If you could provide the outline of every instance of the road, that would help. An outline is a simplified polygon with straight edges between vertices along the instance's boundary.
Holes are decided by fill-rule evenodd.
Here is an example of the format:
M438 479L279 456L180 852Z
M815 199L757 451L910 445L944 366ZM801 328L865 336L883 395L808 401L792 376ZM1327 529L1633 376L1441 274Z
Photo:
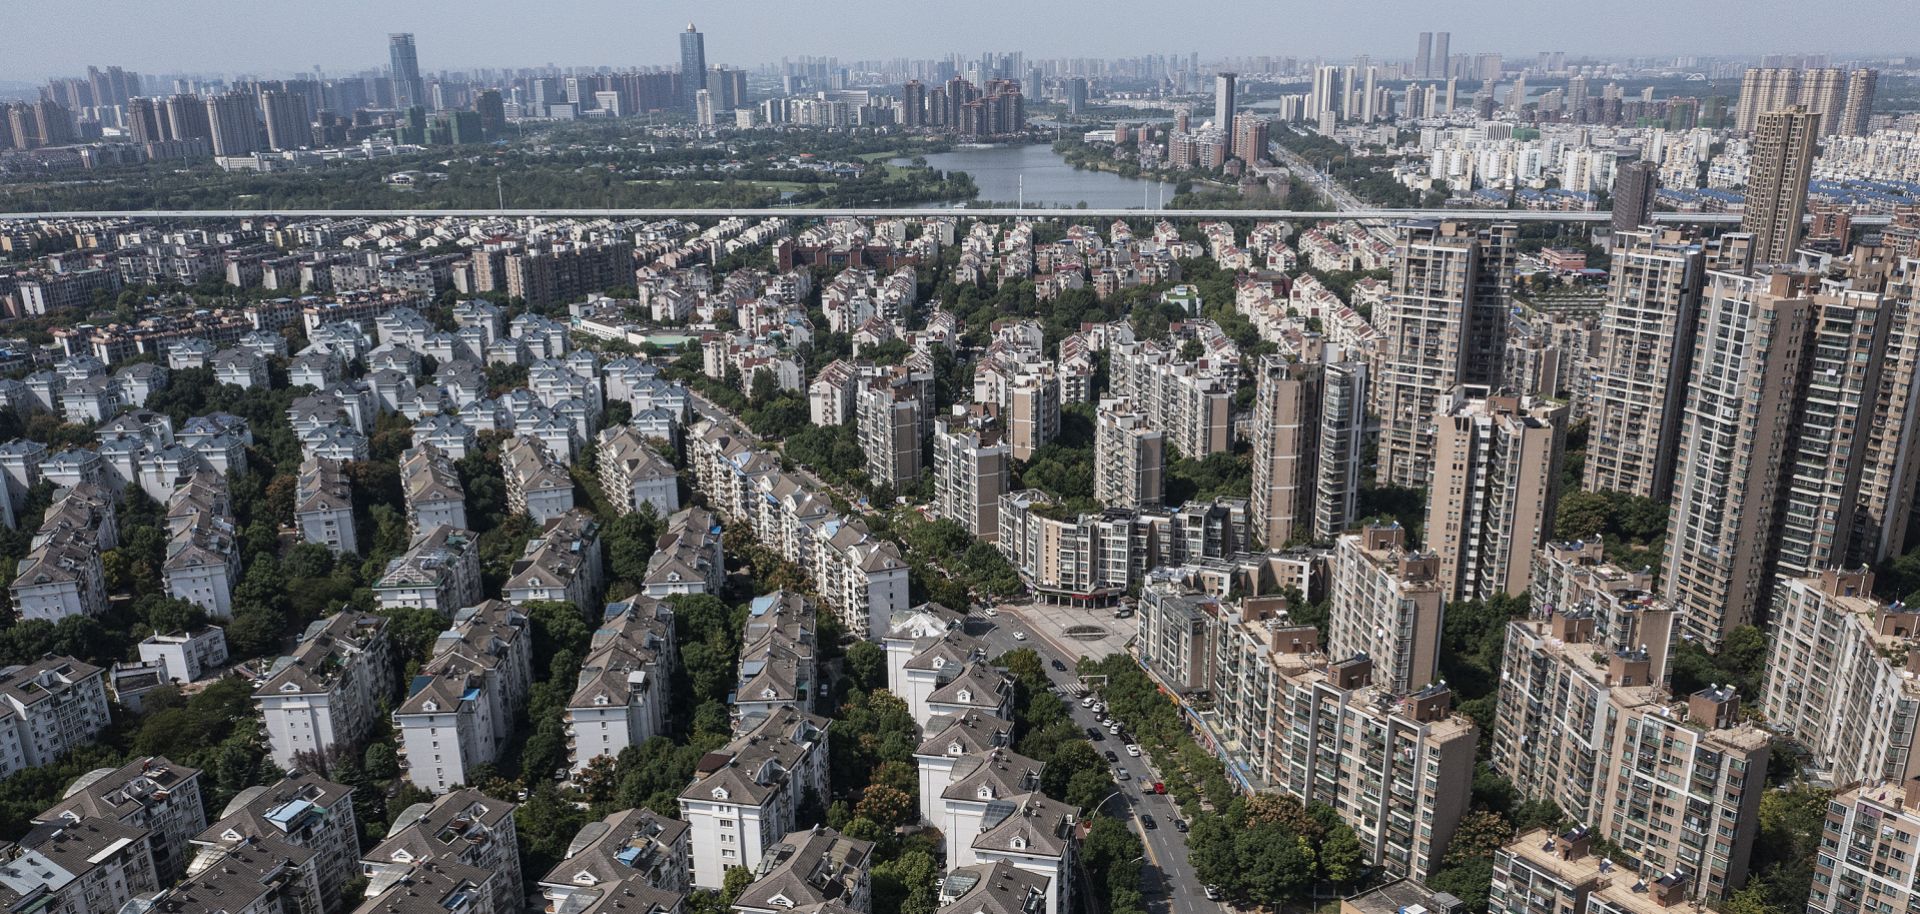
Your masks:
M734 436L758 449L769 450L777 455L778 448L766 448L757 436L729 412L715 404L689 387L687 391L692 410L703 418L710 419ZM844 498L848 497L846 493L829 484L810 471L796 465L788 473L797 478L815 492L820 494L835 493Z
M1319 167L1276 142L1271 142L1270 147L1276 161L1287 166L1296 174L1306 176L1313 186L1343 214L1368 211L1373 209ZM1386 220L1362 218L1362 224L1378 239L1389 244L1395 241L1394 233ZM1449 214L1456 211L1450 211L1440 211Z
M1119 760L1114 767L1128 771L1128 780L1114 782L1119 794L1108 798L1101 806L1109 815L1124 816L1142 840L1145 857L1141 879L1148 909L1153 914L1221 914L1225 906L1206 899L1203 886L1188 863L1187 837L1173 826L1182 814L1169 795L1142 795L1141 785L1159 779L1146 753L1137 759L1129 756L1121 739L1107 734L1103 740L1092 745L1103 755L1111 750ZM1070 670L1080 654L1032 633L1011 612L1001 612L997 619L976 615L970 618L966 630L988 644L990 657L1023 647L1033 649L1046 665L1046 672L1059 690L1078 682ZM1075 723L1084 730L1099 726L1095 713L1063 695ZM1137 817L1142 813L1154 816L1159 827L1145 830ZM1057 659L1069 669L1064 673L1051 665ZM1028 634L1024 640L1014 638L1016 630Z

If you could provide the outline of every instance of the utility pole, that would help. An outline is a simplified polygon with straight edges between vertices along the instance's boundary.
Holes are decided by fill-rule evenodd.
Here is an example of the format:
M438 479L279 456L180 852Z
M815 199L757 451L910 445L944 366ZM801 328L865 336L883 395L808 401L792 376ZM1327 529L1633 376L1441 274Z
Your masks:
M496 174L496 188L498 204L497 208L504 211L504 195L502 177Z

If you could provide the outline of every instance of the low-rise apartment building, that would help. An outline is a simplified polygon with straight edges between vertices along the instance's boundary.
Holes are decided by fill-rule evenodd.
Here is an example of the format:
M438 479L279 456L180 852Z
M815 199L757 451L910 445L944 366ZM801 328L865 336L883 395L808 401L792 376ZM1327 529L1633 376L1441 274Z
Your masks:
M346 611L310 624L291 654L275 661L255 690L254 700L260 708L274 764L285 771L307 766L301 760L310 755L324 756L337 751L358 751L374 726L382 703L394 695L396 671L387 636L387 619L383 616Z

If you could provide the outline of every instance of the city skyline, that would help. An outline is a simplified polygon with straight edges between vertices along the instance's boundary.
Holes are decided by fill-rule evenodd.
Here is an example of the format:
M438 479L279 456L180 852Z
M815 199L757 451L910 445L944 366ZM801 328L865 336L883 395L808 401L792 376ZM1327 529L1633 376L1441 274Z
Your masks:
M673 2L638 11L602 0L589 0L564 21L514 20L512 29L492 28L512 11L493 0L463 6L456 17L442 3L403 8L352 0L319 9L237 7L205 0L187 0L165 7L121 11L114 28L88 35L84 58L120 61L143 72L256 74L374 69L387 62L385 38L391 31L417 34L424 72L475 67L672 66L678 59L675 37L690 20L716 39L711 62L751 67L809 54L854 59L928 58L987 50L1019 50L1038 57L1109 57L1200 52L1203 58L1262 54L1335 60L1361 53L1387 60L1414 59L1418 32L1450 33L1452 53L1565 51L1580 55L1755 55L1768 53L1897 54L1920 38L1920 26L1893 0L1855 4L1849 16L1809 21L1787 0L1764 0L1743 5L1744 19L1707 33L1691 27L1708 12L1704 3L1627 0L1606 7L1608 19L1635 22L1630 44L1595 28L1591 16L1541 16L1536 7L1503 0L1441 15L1429 6L1405 0L1381 0L1371 16L1399 24L1393 30L1359 29L1304 4L1229 3L1212 18L1156 22L1149 34L1131 26L1140 19L1118 11L1105 19L1091 19L1079 10L991 1L962 9L918 11L913 35L845 30L839 18L794 16L772 30L741 23L746 4ZM0 15L9 33L22 37L0 69L0 81L37 81L84 64L76 47L51 33L66 11L47 0L19 0ZM298 32L305 61L288 62L284 44L267 36ZM623 21L624 27L582 28L577 23ZM1047 45L1028 47L1032 35L1046 35ZM1022 27L1005 27L1017 15Z

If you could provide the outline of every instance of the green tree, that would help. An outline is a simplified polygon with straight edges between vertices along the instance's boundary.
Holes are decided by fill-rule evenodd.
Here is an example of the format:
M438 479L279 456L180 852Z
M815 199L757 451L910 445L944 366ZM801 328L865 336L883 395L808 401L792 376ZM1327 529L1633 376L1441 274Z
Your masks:
M847 674L853 687L866 692L885 686L886 666L885 653L878 645L870 641L862 640L849 647L844 658Z

